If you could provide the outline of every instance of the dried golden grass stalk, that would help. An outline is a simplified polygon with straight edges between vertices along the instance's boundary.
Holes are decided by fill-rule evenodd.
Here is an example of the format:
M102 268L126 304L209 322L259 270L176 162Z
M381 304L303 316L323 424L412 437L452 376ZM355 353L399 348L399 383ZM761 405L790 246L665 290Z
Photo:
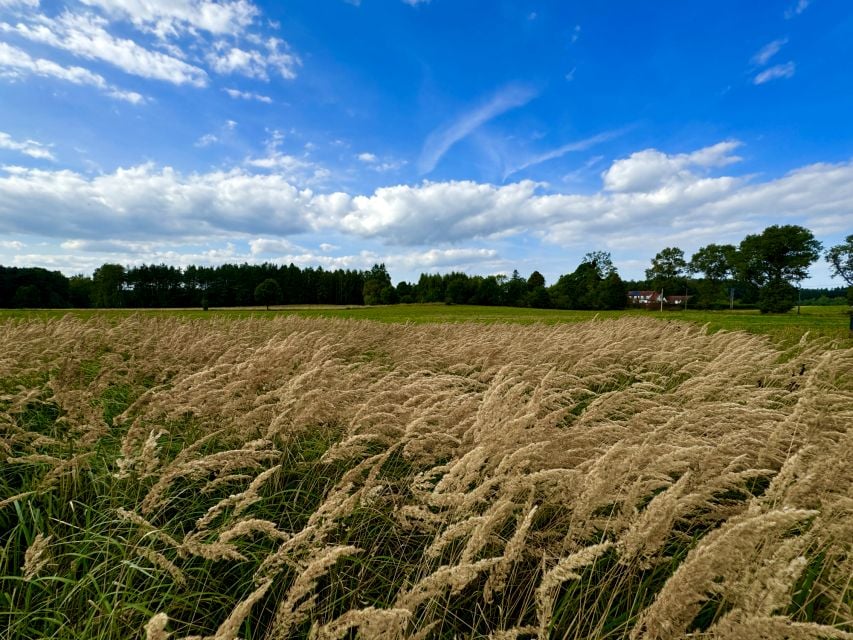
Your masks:
M321 550L307 565L291 586L285 598L278 606L273 622L267 635L268 640L279 640L289 637L290 630L307 616L314 606L318 595L315 591L317 582L341 557L361 553L355 546L338 546Z
M372 607L350 610L336 619L322 626L312 629L311 637L317 640L338 640L347 636L348 632L354 628L358 628L358 637L368 640L392 640L403 637L404 631L409 622L411 611L404 609L379 609Z
M167 640L172 634L164 629L170 620L165 613L157 613L149 620L144 629L146 640Z
M46 568L51 564L50 545L52 536L45 536L39 532L25 552L25 562L21 569L24 581L29 581L37 577Z

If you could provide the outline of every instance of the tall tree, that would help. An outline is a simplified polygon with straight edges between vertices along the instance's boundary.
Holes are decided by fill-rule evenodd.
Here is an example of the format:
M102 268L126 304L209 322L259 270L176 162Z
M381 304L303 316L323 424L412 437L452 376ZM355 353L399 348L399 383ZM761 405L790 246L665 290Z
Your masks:
M651 267L645 271L646 278L651 284L653 288L659 291L662 289L666 292L683 291L686 284L685 275L687 268L683 250L676 247L667 247L662 250L652 259Z
M733 245L724 245L710 244L697 250L693 255L687 266L687 271L692 274L703 274L697 286L700 306L707 308L723 297L723 289L722 284L725 279L731 275L733 268L733 257L736 250Z
M617 271L613 264L611 254L606 251L597 250L589 252L583 257L582 264L586 263L592 265L598 274L599 278L604 279Z
M752 285L759 288L758 306L762 313L785 313L795 306L797 298L796 285L808 276L808 267L820 257L821 244L808 229L795 225L774 225L767 228L760 234L748 235L740 244L735 257L735 270L739 278Z
M254 291L254 296L256 303L264 305L268 311L271 304L275 304L281 299L281 287L275 279L268 278L258 284Z
M363 293L364 303L370 305L387 303L386 301L393 296L393 287L389 273L384 264L375 264L367 274L363 287Z
M92 288L93 302L95 306L105 308L113 308L122 306L122 292L125 281L125 270L122 265L106 263L94 271L92 282Z
M848 302L853 306L853 235L848 235L844 243L831 247L827 252L825 257L831 268L832 273L832 277L840 277L848 284L847 296Z

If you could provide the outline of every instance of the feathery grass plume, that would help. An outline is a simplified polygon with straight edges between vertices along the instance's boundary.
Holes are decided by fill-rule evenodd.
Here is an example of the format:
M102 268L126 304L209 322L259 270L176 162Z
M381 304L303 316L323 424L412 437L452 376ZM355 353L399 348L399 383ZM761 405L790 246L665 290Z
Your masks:
M445 589L449 587L451 596L457 594L483 572L488 570L499 562L499 558L486 558L473 563L442 566L406 590L399 593L395 601L394 607L408 610L414 613L418 606L427 600L443 593Z
M745 514L706 536L698 546L693 549L658 594L653 604L645 610L632 635L632 639L665 640L681 637L704 603L715 594L732 596L730 585L738 583L738 577L748 570L752 563L763 558L763 550L776 544L785 532L795 526L801 526L818 513L808 510L786 509L754 514Z
M187 580L183 571L161 553L153 549L147 548L138 550L139 555L145 558L153 565L168 573L175 583L179 586L183 587L187 585Z
M500 561L491 572L484 588L484 600L487 604L491 602L494 594L502 591L506 585L507 575L512 565L523 556L526 538L539 505L533 505L526 513L516 529L512 537L507 543Z
M352 629L358 628L358 637L367 640L394 640L402 637L411 616L411 611L404 609L380 609L373 607L368 607L364 609L356 609L348 611L334 620L322 626L312 629L311 638L318 640L339 640L347 636Z
M219 540L212 542L206 543L202 540L207 533L203 531L187 535L177 549L180 556L185 558L190 556L194 556L211 561L222 561L226 560L239 561L245 561L248 559L233 545Z
M215 505L211 507L205 515L196 522L196 529L200 530L208 527L213 520L228 507L233 507L233 517L239 517L244 510L262 498L258 493L268 479L281 469L281 465L276 465L259 474L258 476L254 478L245 491L230 496L220 501Z
M171 632L167 632L165 629L169 621L167 614L163 613L157 613L149 619L144 629L146 640L167 640L172 635Z
M164 429L152 429L142 448L140 456L140 462L142 477L151 476L160 465L158 440L162 437L170 433Z
M302 622L314 607L318 595L315 590L318 580L343 556L354 555L362 551L354 546L338 546L319 550L315 556L295 580L288 591L286 597L282 600L277 608L272 624L267 635L267 640L281 640L288 637L293 626Z
M267 580L259 586L242 601L237 605L229 616L218 628L212 640L235 640L241 626L246 618L250 613L253 606L265 595L272 583L272 580Z
M163 530L156 527L143 517L131 511L119 507L116 511L117 515L123 520L134 524L145 531L145 534L160 540L175 549L179 549L181 545L176 539Z
M51 540L53 536L45 536L39 532L25 552L25 562L21 569L24 581L29 581L37 577L52 561L49 550Z
M531 626L525 626L521 627L514 627L510 629L495 631L489 634L489 640L517 640L521 636L533 636L538 635L538 628Z
M812 623L795 622L786 617L780 616L760 616L750 617L730 616L713 626L705 633L693 635L698 639L709 640L778 640L782 638L789 640L853 640L853 633L834 627Z
M278 530L275 523L268 520L253 518L247 518L249 519L239 520L226 530L222 531L219 535L219 542L227 543L237 538L249 536L260 533L273 539L286 540L290 538L290 534Z
M604 553L614 546L612 542L604 542L585 548L559 560L557 564L544 574L536 591L536 607L539 633L539 637L546 637L548 626L551 620L556 595L555 591L560 585L568 580L578 580L582 578L576 571L592 564Z

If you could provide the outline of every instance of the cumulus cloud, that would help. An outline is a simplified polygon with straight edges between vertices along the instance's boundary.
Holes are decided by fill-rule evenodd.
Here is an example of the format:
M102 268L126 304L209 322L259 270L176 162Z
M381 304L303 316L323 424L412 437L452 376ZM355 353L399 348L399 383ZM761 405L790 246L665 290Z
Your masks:
M512 86L502 89L484 104L463 114L452 122L440 127L429 134L423 146L418 165L419 169L422 174L430 173L449 149L458 142L492 119L510 110L523 106L535 97L535 92L527 87Z
M377 162L378 158L375 154L367 152L359 153L357 157L362 163L372 164Z
M760 85L776 79L786 78L790 78L794 76L796 70L796 66L794 62L790 61L783 64L779 64L769 68L759 73L755 76L753 81L755 85Z
M79 85L85 85L95 87L110 97L135 104L144 103L144 97L137 92L123 90L110 84L100 75L78 66L64 66L43 58L33 58L23 50L0 41L0 77L16 79L22 79L29 76L36 76L57 79Z
M0 23L0 31L12 33L29 40L64 50L84 59L101 61L113 65L127 73L150 79L156 79L179 85L188 84L199 87L207 85L207 75L204 70L165 53L150 50L129 39L115 37L105 29L108 23L105 19L89 14L76 14L66 11L56 18L40 15L30 24L20 23L14 24Z
M444 258L455 266L468 257L481 263L490 255L452 253L469 243L521 235L562 246L646 247L662 238L692 247L711 241L734 241L769 224L787 222L806 225L818 234L838 234L853 227L853 162L811 164L772 180L760 181L741 176L717 175L737 161L737 141L725 141L690 153L668 154L651 148L615 161L603 175L603 189L592 194L552 193L544 185L527 180L501 186L465 181L435 182L379 188L370 194L322 193L299 187L275 170L259 174L244 170L186 174L148 164L91 177L65 170L4 167L0 173L0 233L95 241L110 237L127 242L189 242L201 239L255 240L255 256L264 251L294 256L311 253L290 245L290 237L301 234L368 239L392 247L410 247L415 250L387 255L417 255L422 265ZM433 249L445 252L429 257ZM286 239L288 244L268 244Z
M30 157L38 159L55 160L55 158L48 146L33 140L16 141L7 133L0 131L0 149L5 149L19 152Z
M740 142L732 140L723 142L686 154L669 155L654 149L648 149L631 154L628 158L617 160L602 175L605 189L609 191L624 192L649 192L676 181L685 182L695 182L695 177L691 170L726 166L741 160L738 156L731 155L731 152L740 146Z

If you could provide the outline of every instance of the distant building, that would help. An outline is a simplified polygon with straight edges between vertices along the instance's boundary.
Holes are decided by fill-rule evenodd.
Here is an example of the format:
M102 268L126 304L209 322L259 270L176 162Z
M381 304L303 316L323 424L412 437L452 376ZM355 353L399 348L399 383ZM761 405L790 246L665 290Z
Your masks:
M679 295L665 295L661 300L661 292L650 290L632 290L627 293L628 303L634 305L643 305L660 304L661 302L665 305L685 305L691 296Z
M644 290L640 291L636 290L627 292L629 304L649 304L659 302L660 297L660 293L656 291Z

